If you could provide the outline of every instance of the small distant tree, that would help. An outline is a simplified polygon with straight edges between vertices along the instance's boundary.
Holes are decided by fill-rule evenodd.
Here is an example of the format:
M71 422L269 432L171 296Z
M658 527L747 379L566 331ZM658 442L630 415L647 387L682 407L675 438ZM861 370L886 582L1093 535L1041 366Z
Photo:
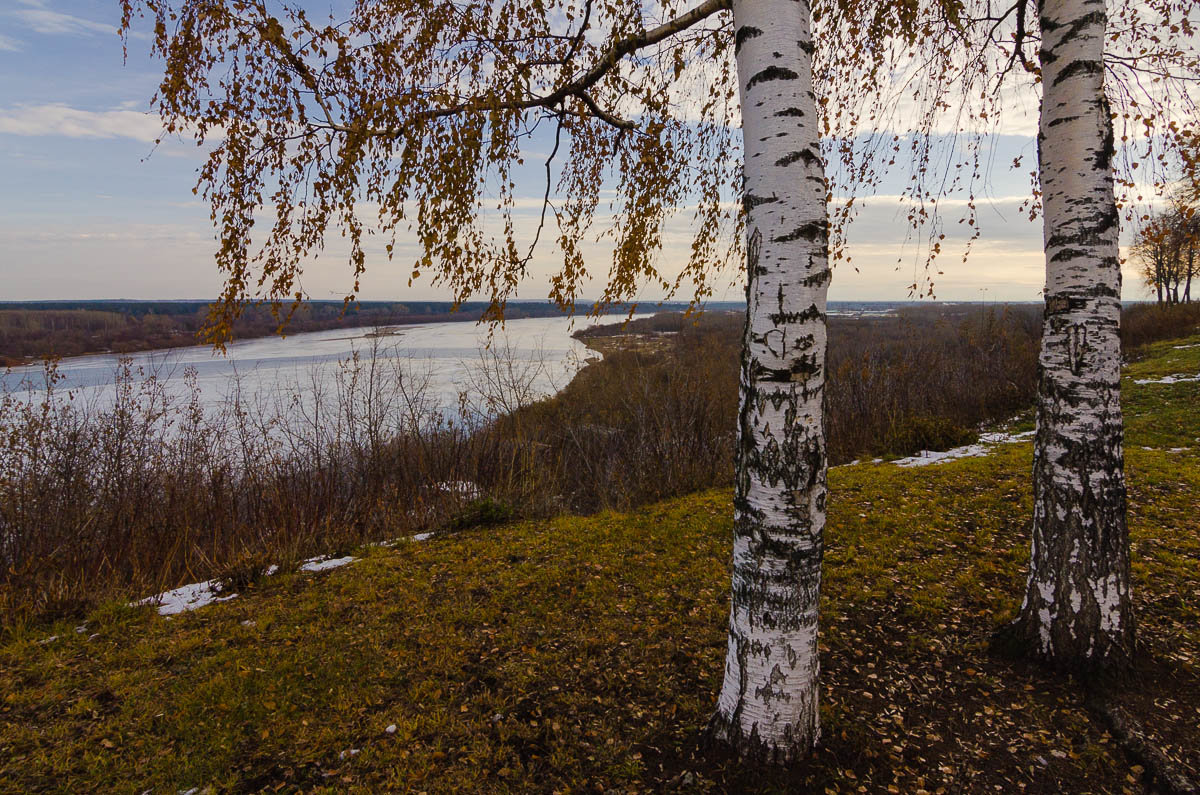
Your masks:
M1138 230L1130 250L1131 257L1138 266L1147 287L1155 292L1159 304L1187 303L1191 301L1191 284L1200 265L1197 250L1200 246L1200 214L1193 203L1188 200L1188 192L1179 188L1171 195L1168 206L1163 210L1152 214Z

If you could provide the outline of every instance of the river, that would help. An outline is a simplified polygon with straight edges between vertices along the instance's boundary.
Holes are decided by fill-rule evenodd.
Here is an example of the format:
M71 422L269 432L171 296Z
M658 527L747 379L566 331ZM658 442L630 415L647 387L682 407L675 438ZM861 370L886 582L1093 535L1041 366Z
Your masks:
M579 316L513 320L493 330L489 345L489 327L468 322L450 322L390 327L380 336L371 328L339 329L233 342L223 356L206 345L121 355L111 354L74 357L58 362L56 392L90 406L103 407L112 404L122 359L129 359L136 380L153 375L166 385L166 391L173 396L185 396L189 388L184 374L191 374L203 406L209 408L225 403L235 388L244 397L260 399L291 390L309 391L333 380L340 364L357 352L360 358L376 357L400 361L427 381L429 395L445 410L454 410L461 392L470 391L480 372L481 354L510 361L529 376L532 390L538 397L552 395L564 386L592 353L570 333L597 322L613 322L621 318L607 317L597 321ZM0 388L26 400L44 391L43 367L31 364L0 374Z

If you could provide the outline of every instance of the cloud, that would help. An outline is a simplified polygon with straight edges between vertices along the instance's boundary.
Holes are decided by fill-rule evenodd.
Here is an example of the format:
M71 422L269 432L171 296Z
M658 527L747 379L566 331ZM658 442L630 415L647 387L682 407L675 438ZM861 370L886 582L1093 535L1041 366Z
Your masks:
M7 109L0 109L0 134L31 136L64 136L74 138L128 138L143 142L153 142L162 132L162 120L156 115L130 110L91 111L75 108L59 103L39 105L22 105Z
M48 9L44 0L18 0L26 7L12 10L8 14L20 20L35 33L51 35L78 35L89 36L97 33L115 35L118 27L115 23L100 23L84 18Z
M0 51L16 52L23 50L23 43L18 40L0 33Z

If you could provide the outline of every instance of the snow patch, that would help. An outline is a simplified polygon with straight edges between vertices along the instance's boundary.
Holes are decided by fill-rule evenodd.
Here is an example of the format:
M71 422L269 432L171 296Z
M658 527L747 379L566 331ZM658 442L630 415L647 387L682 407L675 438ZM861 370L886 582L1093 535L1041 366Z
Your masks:
M300 571L313 572L318 572L332 569L347 565L359 559L352 556L333 559L326 556L319 556L305 561L300 567Z
M892 462L898 466L905 467L912 467L923 466L971 457L986 456L990 451L991 447L1001 444L1015 443L1034 437L1034 431L1028 431L1015 434L999 432L981 434L979 443L965 446L945 451L922 451L912 456L896 460Z
M1179 350L1195 348L1200 347L1200 343L1195 343L1197 344L1193 344L1179 345L1173 346L1174 349Z
M428 540L434 537L435 534L431 532L426 532L424 533L417 534L411 537L411 540L419 542Z
M212 603L227 601L237 597L237 593L222 596L219 583L216 579L202 582L189 584L134 602L134 606L156 605L159 615L169 616L197 609Z
M437 484L435 488L444 493L453 494L463 499L470 500L479 499L482 495L482 491L477 484L470 481L444 481Z
M1137 379L1134 383L1139 385L1154 384L1171 384L1200 381L1200 374L1194 375L1176 374L1172 374L1159 379Z

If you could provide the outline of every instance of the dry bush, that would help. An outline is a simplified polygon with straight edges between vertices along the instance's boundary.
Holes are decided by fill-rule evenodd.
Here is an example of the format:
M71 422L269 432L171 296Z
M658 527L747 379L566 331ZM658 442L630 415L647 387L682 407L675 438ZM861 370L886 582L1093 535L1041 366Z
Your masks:
M1122 348L1127 355L1136 354L1137 349L1158 340L1188 336L1200 329L1200 303L1159 304L1153 303L1145 303L1129 306L1122 312L1121 329Z
M456 520L476 498L476 483L488 484L500 498L535 491L508 470L513 444L487 429L494 417L464 418L442 412L429 397L429 376L404 359L373 355L341 362L331 375L314 371L306 390L296 383L265 395L246 395L238 383L218 410L202 410L194 372L185 375L182 395L155 374L136 371L124 361L109 402L84 403L57 393L55 367L48 364L42 392L14 390L0 397L0 626L27 618L74 614L110 594L144 594L219 575L243 576L245 572L378 539L436 529Z
M1036 365L1040 315L1031 307L941 307L904 310L895 316L832 319L828 371L828 403L830 459L837 464L862 456L911 454L923 449L944 449L973 441L981 423L1003 420L1030 406L1036 393Z

